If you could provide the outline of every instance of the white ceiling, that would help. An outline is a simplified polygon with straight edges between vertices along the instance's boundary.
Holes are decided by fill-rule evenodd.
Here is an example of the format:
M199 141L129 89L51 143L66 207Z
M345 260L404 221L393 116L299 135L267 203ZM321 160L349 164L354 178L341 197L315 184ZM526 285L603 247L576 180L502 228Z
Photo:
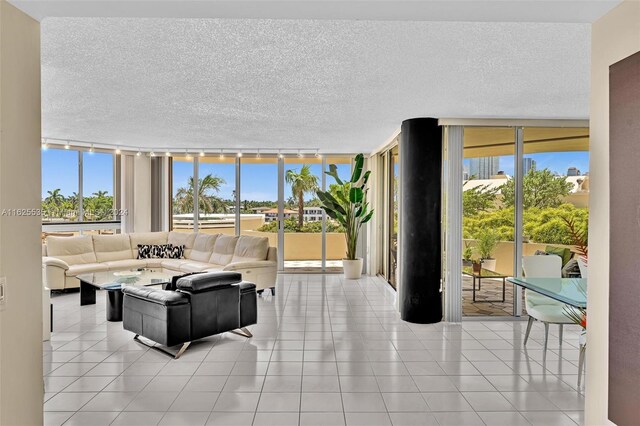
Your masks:
M370 151L389 138L404 119L421 116L450 117L588 118L590 25L586 23L474 22L230 19L84 18L47 18L42 21L42 92L44 137L90 141L105 144L159 149L200 148L304 148L332 152ZM611 2L572 2L568 4L586 3L611 6Z

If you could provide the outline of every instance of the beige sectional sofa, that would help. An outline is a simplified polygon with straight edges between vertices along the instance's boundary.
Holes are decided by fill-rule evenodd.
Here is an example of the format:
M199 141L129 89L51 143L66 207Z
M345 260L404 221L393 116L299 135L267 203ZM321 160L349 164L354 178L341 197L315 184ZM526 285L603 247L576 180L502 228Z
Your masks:
M243 279L255 283L258 290L275 287L277 276L277 248L269 246L268 238L245 236L232 236L221 234L187 233L179 232L150 232L112 235L85 235L70 237L47 236L43 250L43 274L46 287L53 290L60 289L77 288L80 284L76 277L81 274L104 271L133 269L146 267L186 273L192 272L235 271L242 273ZM184 258L178 259L155 258L147 259L138 259L138 244L169 244L185 246Z

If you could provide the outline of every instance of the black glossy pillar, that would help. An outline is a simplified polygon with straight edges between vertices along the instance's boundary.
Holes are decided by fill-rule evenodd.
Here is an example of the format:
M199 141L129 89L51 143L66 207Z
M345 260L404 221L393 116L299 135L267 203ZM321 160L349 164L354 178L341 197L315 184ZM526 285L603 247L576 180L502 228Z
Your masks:
M442 321L442 303L440 285L442 263L441 220L442 150L442 129L435 118L416 118L403 121L401 129L400 152L400 180L402 201L400 221L401 235L399 241L401 245L400 268L400 312L403 320L415 323L434 323Z

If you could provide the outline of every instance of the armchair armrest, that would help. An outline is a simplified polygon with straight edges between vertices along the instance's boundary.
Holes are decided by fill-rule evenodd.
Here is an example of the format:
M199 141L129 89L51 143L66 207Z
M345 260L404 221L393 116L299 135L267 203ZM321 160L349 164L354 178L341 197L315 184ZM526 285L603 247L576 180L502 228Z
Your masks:
M64 270L68 270L69 269L69 265L64 261L60 259L53 257L44 257L42 258L43 266L49 267L47 266L52 266L64 269Z
M53 257L43 257L42 260L43 276L44 286L50 289L65 289L65 279L66 281L65 272L69 269L69 265L63 260Z
M271 261L264 260L266 261L251 261L230 263L223 268L223 271L235 271L244 269L257 268L276 268L278 263Z

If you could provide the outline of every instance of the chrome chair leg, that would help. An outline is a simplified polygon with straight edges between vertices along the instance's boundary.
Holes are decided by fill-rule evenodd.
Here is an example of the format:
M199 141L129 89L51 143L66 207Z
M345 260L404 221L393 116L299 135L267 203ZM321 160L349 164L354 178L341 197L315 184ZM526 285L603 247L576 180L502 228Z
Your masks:
M563 324L559 324L559 344L561 347L563 340Z
M546 354L548 343L549 323L545 322L544 321L545 333L544 343L543 354L543 360L546 360Z
M525 335L524 344L525 347L527 343L534 319L533 317L529 316L529 318Z
M243 327L241 328L236 330L232 330L231 332L238 335L249 338L253 337L253 335L247 328Z
M580 388L582 380L582 377L584 368L586 353L586 345L580 345L579 359L578 364L578 388Z
M140 343L149 348L160 352L177 360L186 350L189 346L191 342L187 342L183 343L181 347L176 354L174 354L164 349L153 344L149 344L140 339L139 335L135 335L134 340Z

